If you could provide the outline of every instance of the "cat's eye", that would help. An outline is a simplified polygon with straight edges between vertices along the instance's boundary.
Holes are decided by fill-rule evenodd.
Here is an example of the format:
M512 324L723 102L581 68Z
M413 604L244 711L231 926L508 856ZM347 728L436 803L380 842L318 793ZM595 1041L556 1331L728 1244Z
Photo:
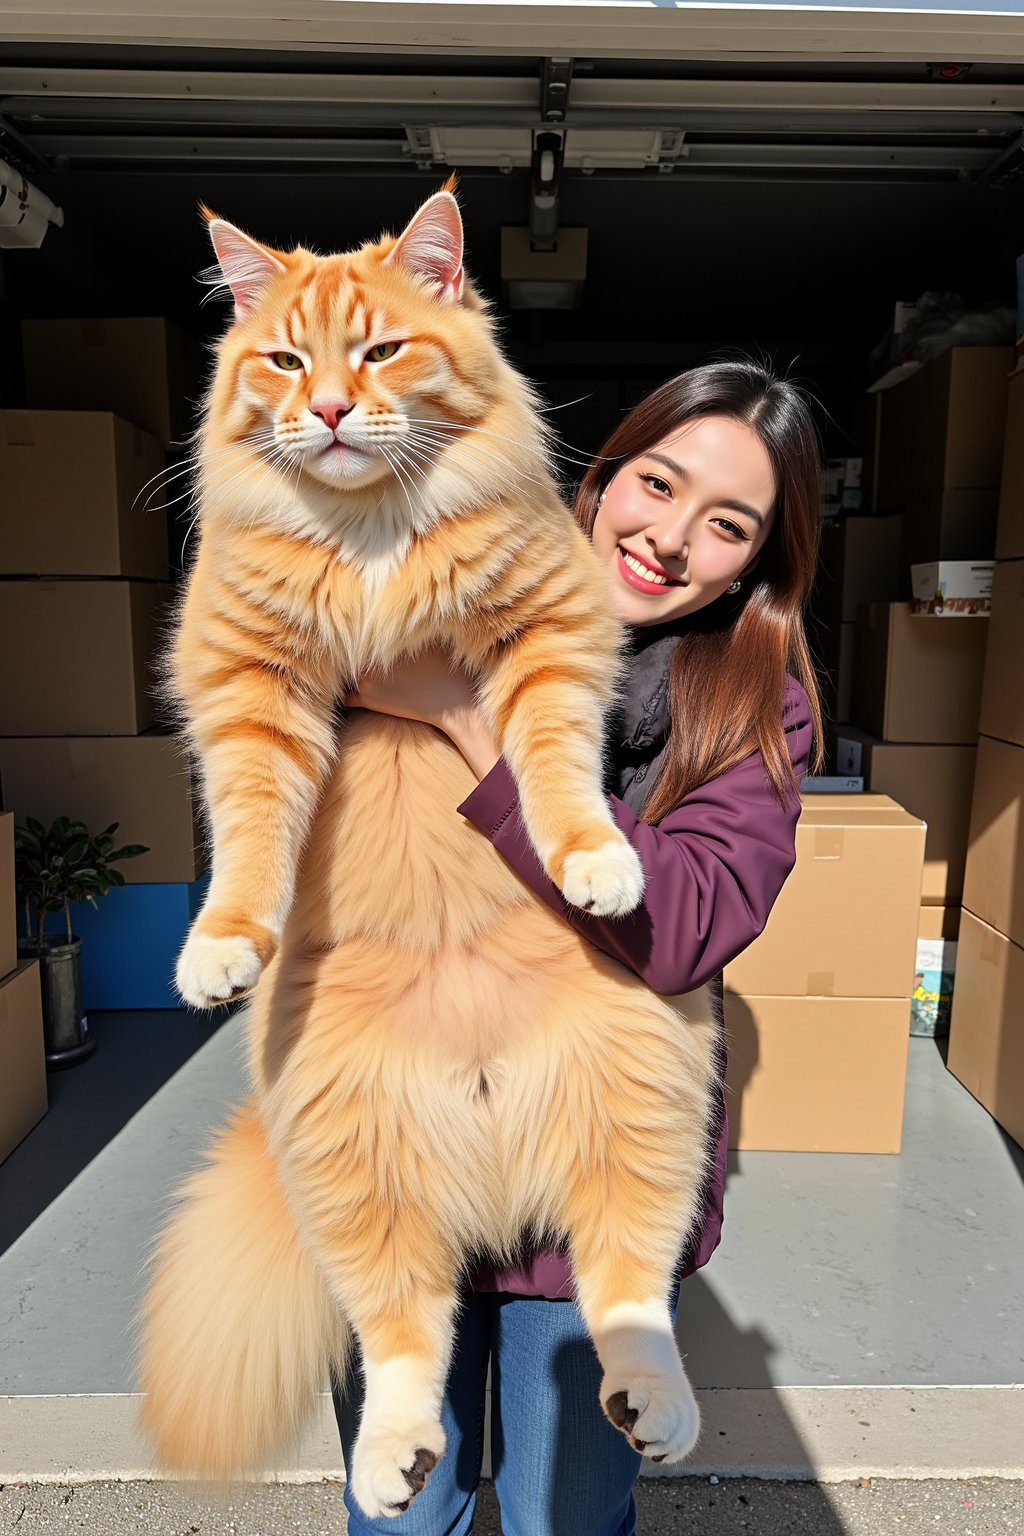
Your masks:
M388 360L396 354L402 344L396 340L377 344L369 349L366 355L366 360L370 362L383 362Z
M279 351L271 354L271 359L276 366L283 371L293 372L302 370L303 366L302 360L295 354L285 351Z

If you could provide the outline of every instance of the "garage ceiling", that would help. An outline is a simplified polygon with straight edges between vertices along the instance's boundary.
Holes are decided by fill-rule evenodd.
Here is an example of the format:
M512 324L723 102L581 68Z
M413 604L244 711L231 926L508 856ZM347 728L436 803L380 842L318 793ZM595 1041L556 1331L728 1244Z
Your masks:
M869 375L868 347L885 328L895 300L946 287L983 300L1012 294L1013 259L1023 247L1024 63L977 63L957 81L944 81L930 59L769 57L607 58L599 54L352 51L352 47L287 48L199 46L198 32L188 46L29 41L6 46L0 66L0 152L65 208L65 227L51 232L41 251L8 255L7 293L18 313L170 313L192 328L219 326L220 314L200 310L195 275L210 257L195 209L201 200L270 243L342 250L401 222L452 168L458 171L472 271L485 290L500 298L499 235L502 224L527 224L536 180L536 137L551 129L565 137L559 189L561 223L590 230L583 308L566 315L503 317L508 343L534 375L586 377L595 369L638 378L663 373L721 345L760 348L801 369L834 404L838 378L853 398ZM114 23L112 0L87 20ZM203 7L224 16L225 0Z

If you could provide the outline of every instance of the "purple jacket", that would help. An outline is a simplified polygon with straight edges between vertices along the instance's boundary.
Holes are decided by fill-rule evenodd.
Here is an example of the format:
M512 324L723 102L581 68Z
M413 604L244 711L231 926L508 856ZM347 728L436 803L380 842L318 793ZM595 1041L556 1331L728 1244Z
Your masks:
M540 865L521 821L515 782L502 759L458 809L485 834L519 876L584 937L633 971L659 993L674 996L716 979L725 965L743 951L761 932L795 860L795 829L801 807L795 790L783 809L768 779L760 753L756 753L689 794L655 827L644 823L620 798L608 797L618 825L640 855L646 882L642 905L625 919L593 918L568 905ZM571 1271L564 1253L544 1249L518 1267L497 1271L481 1262L472 1276L473 1289L559 1299L572 1295ZM681 1270L684 1277L706 1263L719 1242L722 1229L728 1129L723 1095L717 1142L700 1215ZM789 677L784 694L783 721L797 780L805 775L813 740L808 697L800 685Z

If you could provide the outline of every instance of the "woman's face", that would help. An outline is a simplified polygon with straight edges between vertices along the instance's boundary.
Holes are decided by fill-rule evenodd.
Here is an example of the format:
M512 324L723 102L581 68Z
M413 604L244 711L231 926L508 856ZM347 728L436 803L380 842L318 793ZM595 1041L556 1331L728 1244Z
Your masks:
M776 487L769 456L754 430L726 416L705 416L689 423L619 469L608 484L593 527L592 542L609 575L619 617L631 625L663 624L707 606L751 570L771 530Z

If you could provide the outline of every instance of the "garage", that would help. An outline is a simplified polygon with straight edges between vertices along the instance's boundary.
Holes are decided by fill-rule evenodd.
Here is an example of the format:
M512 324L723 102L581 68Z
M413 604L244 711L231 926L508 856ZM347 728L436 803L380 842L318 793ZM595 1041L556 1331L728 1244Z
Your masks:
M1018 1476L1020 1378L1024 1049L1013 999L1024 941L1018 860L1024 741L1013 667L1021 641L1024 386L1016 376L1016 263L1024 247L1024 17L1010 10L595 4L382 4L222 0L174 6L143 0L129 8L8 5L1 25L0 158L4 166L0 381L6 455L35 453L0 517L21 528L34 487L60 483L46 557L1 557L6 717L0 724L0 787L7 819L75 813L74 793L148 851L96 911L75 907L96 1055L48 1079L50 1111L17 1128L0 1178L13 1218L0 1268L18 1314L0 1318L12 1431L0 1453L2 1478L97 1474L95 1426L103 1416L107 1472L143 1472L120 1333L155 1211L239 1087L233 1030L174 1013L168 961L202 898L206 873L192 793L143 688L152 626L188 561L187 445L211 341L226 318L195 279L210 261L200 202L270 245L344 249L405 223L421 200L456 174L472 278L497 306L505 348L553 410L567 491L620 416L667 376L719 354L754 353L796 378L812 397L828 463L822 572L810 629L825 698L831 790L808 790L789 908L726 976L735 1124L723 1249L694 1281L681 1334L709 1430L691 1472L831 1478L953 1468L961 1475ZM89 518L127 518L44 430L47 411L99 412L143 433L169 475L164 553L146 547L97 566L67 510L77 480ZM911 615L911 563L983 564L990 584L983 618ZM949 970L959 934L952 1026L907 1040L913 992L928 992L918 940ZM70 1355L56 1323L88 1269L94 1316ZM934 295L933 351L914 357L900 325L922 295ZM327 1414L296 1464L312 1477L338 1471ZM813 1074L798 1076L791 1031L812 1042ZM54 1263L73 1235L85 1268Z

